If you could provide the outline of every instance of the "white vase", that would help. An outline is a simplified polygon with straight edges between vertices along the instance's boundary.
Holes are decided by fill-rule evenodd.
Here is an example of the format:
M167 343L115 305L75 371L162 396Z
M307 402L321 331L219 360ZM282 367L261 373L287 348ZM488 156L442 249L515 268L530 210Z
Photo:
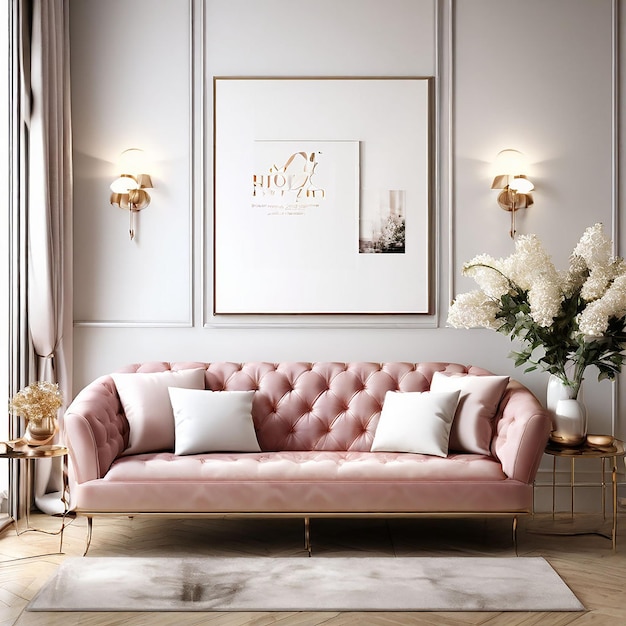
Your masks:
M564 383L558 376L551 374L548 381L546 396L546 401L547 407L552 414L556 409L557 401L564 399L576 399L577 397L574 388Z
M583 401L581 387L577 395L572 387L565 384L558 376L550 375L547 388L546 403L552 419L553 431L551 435L551 440L567 446L574 446L582 444L586 437L587 429L586 408Z
M555 413L555 429L550 436L552 440L565 446L577 446L585 442L587 431L587 414L585 405L579 400L575 399L562 399L557 402Z

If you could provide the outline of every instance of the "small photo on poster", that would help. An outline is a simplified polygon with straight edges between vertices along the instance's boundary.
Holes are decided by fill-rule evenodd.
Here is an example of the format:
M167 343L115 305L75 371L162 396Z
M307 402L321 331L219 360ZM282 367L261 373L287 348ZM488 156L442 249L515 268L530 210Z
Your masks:
M406 194L405 190L384 190L377 193L371 192L364 194L361 206L359 224L359 253L368 254L404 254L406 250L406 217L405 200Z

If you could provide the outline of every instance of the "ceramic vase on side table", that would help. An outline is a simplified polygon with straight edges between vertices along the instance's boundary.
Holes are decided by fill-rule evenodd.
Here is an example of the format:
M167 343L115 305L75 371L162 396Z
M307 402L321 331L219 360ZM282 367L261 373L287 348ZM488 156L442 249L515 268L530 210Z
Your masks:
M551 374L547 389L547 407L551 414L553 425L553 431L550 436L552 442L565 446L576 446L584 443L587 433L587 419L586 408L582 400L582 390L577 394L571 386L565 385L559 377Z

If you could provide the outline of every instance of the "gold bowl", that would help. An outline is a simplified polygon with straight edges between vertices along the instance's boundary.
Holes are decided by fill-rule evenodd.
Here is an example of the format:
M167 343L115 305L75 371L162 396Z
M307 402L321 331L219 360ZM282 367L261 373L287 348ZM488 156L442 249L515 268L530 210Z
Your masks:
M574 436L562 435L557 431L553 431L550 435L550 442L559 446L568 447L574 447L579 446L585 442L585 436Z
M587 443L593 446L607 447L613 445L614 441L614 437L610 435L592 434L588 434L586 440L587 438Z

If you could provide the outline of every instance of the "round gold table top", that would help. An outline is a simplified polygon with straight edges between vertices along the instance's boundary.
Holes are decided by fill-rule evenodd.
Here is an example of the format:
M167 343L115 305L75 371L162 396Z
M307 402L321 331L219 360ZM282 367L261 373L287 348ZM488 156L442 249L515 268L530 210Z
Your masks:
M31 446L23 443L15 442L0 442L0 458L16 459L25 458L33 458L31 459L45 458L60 457L68 454L68 450L65 446L59 445L53 445Z
M557 457L574 457L597 458L605 458L621 456L625 455L624 442L614 438L610 445L593 445L587 441L580 445L571 447L560 445L550 441L545 449L545 453Z

